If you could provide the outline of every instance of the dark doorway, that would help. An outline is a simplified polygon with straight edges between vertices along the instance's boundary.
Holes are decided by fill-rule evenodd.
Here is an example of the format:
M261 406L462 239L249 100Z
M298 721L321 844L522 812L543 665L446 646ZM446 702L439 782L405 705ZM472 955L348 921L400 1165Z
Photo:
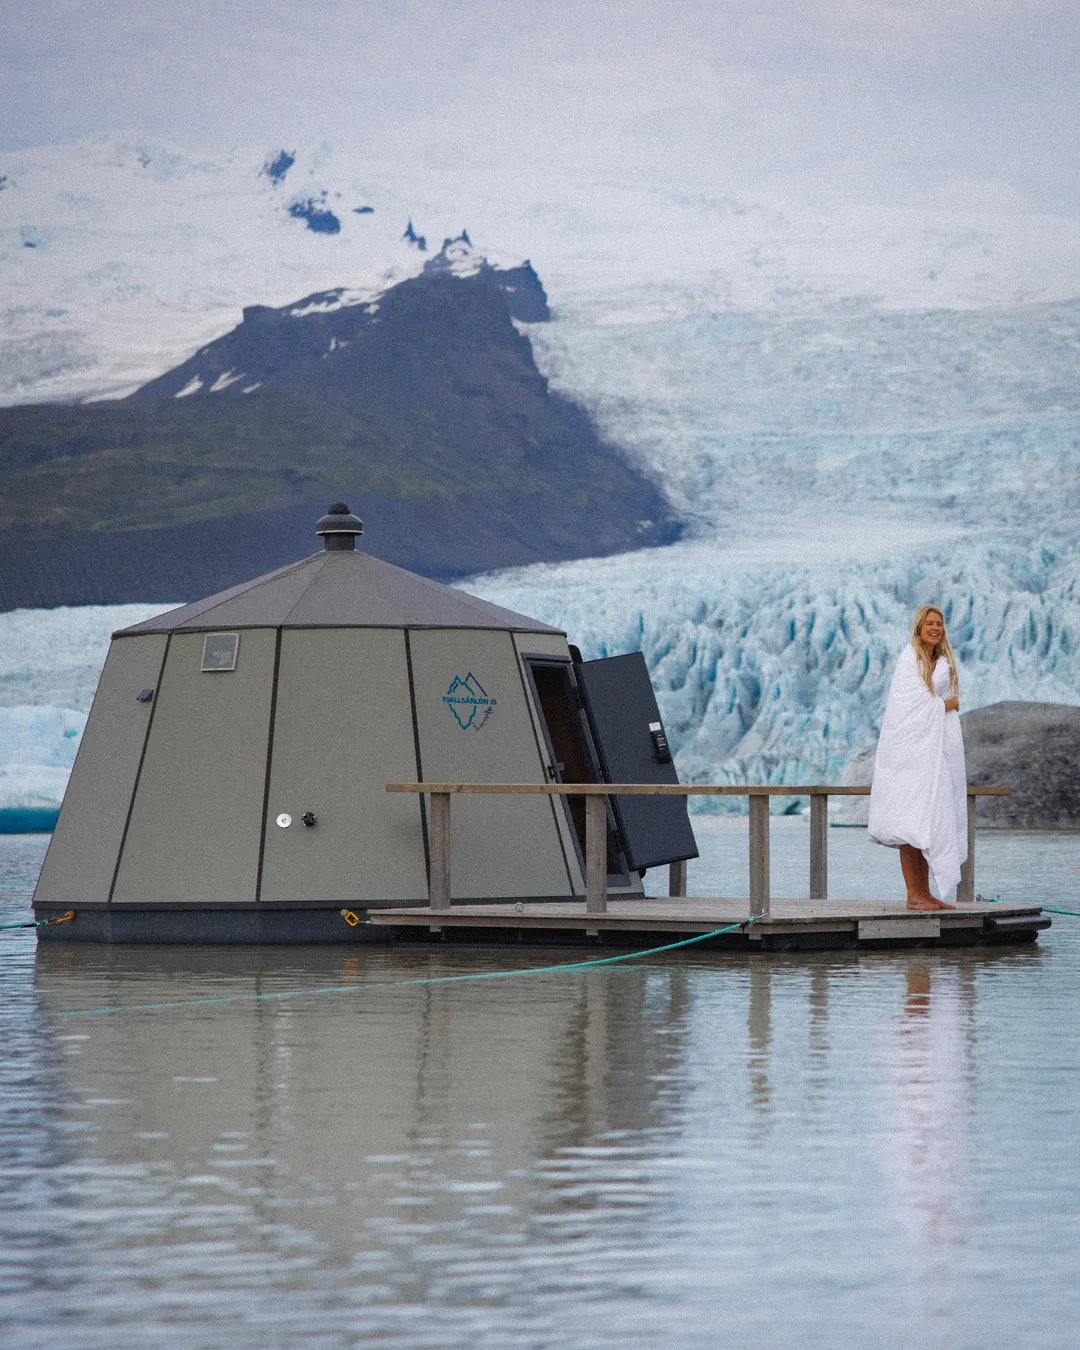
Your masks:
M524 660L539 711L548 755L547 773L550 781L564 783L586 783L603 781L599 771L597 758L591 746L573 676L570 662L560 659L524 656ZM614 822L609 820L608 839L608 872L611 879L626 885L629 878L628 869L614 829ZM585 844L585 798L569 796L563 799L578 843L579 858L584 868Z

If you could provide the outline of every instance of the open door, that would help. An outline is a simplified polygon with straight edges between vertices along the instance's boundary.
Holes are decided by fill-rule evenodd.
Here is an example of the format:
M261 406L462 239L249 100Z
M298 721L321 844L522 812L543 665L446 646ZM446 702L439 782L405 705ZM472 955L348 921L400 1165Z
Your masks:
M576 664L574 668L603 781L629 783L678 783L678 779L644 657L639 652ZM637 870L699 856L684 797L628 796L611 798L621 842L630 867Z
M546 770L550 781L562 783L593 783L603 781L598 758L590 737L571 662L565 658L523 654L523 660L540 717L548 759ZM609 885L622 886L629 884L629 867L618 836L613 813L609 813L608 850ZM584 870L585 846L585 798L569 796L563 799L577 843L580 862Z

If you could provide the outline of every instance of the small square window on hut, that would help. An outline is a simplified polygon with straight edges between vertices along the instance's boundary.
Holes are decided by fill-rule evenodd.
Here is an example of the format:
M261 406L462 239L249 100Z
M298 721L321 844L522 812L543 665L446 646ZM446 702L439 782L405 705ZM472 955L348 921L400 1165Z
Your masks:
M202 672L222 672L235 670L237 661L239 634L235 633L207 634L204 641L201 668Z

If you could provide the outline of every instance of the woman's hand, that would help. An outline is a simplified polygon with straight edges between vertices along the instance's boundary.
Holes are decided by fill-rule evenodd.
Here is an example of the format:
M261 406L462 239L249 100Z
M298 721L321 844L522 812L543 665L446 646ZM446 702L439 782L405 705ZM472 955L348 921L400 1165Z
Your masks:
M959 708L960 706L958 697L951 697L944 701L946 711L952 711L959 712Z

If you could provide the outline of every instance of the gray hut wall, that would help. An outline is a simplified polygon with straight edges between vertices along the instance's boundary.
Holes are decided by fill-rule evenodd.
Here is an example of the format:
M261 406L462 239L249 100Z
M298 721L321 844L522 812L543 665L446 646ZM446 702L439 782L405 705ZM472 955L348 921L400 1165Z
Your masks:
M121 843L154 705L136 700L141 690L157 688L167 644L166 635L154 634L112 641L35 893L35 903L67 905L108 903Z
M204 633L175 633L170 642L113 894L114 903L220 903L254 902L256 894L277 632L271 629L242 630L234 671L201 671Z
M452 630L413 630L410 635L416 714L423 780L430 782L510 782L539 783L545 781L544 762L512 633L506 631ZM568 896L574 893L566 848L549 798L528 796L453 796L452 800L451 893L455 900Z
M260 896L263 902L344 901L426 902L427 886L420 797L386 793L387 782L415 780L417 768L404 631L390 628L284 629L281 642ZM305 828L301 818L306 811L316 815L316 825ZM283 812L293 818L284 829L275 823Z

